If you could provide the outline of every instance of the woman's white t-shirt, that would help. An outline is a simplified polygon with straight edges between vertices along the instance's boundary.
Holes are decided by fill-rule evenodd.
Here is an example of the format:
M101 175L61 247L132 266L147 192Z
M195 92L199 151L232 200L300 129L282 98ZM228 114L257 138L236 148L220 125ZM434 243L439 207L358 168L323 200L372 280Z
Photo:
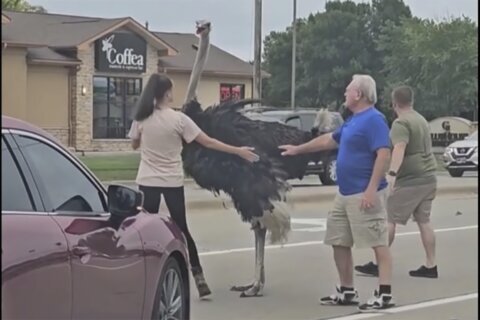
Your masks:
M139 122L133 121L128 137L135 140L140 138L140 146L141 158L136 180L137 185L161 187L181 187L184 183L184 175L181 155L182 147L182 139L189 143L193 141L201 133L201 129L185 114L174 110L170 108L155 109L152 115L146 119Z

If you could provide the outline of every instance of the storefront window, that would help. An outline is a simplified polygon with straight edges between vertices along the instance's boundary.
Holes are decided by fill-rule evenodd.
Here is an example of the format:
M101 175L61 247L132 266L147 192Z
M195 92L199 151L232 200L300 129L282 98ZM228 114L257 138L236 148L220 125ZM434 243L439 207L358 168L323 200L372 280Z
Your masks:
M93 137L96 139L123 139L127 138L127 134L133 120L135 105L140 95L142 87L142 80L138 78L102 77L94 77L93 82Z
M237 100L246 98L245 97L245 85L243 84L221 84L220 87L220 102L225 101L231 99Z

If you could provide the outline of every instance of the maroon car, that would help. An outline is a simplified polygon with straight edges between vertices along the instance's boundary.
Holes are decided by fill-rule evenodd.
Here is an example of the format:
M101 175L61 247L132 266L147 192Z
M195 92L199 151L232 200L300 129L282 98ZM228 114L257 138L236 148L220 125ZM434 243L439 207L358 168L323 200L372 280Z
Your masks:
M166 216L159 214L150 214L142 210L143 194L137 190L117 185L108 186L108 191L82 163L46 132L20 120L2 116L2 319L13 319L189 319L189 293L188 262L185 238L175 224Z

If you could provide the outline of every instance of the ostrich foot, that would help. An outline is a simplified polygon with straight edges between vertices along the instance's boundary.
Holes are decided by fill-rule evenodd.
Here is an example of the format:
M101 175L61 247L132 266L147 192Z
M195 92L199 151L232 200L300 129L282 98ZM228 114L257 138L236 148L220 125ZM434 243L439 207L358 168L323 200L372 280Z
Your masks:
M250 288L242 292L240 295L241 298L250 297L259 297L263 296L263 285L260 283L256 283Z
M254 283L252 283L252 284L240 286L232 286L230 290L232 291L243 292L247 290L248 290L254 286Z

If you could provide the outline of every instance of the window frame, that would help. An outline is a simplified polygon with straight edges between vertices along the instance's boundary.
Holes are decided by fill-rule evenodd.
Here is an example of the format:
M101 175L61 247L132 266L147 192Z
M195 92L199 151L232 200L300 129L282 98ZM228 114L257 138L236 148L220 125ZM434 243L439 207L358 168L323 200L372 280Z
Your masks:
M4 210L2 208L2 215L30 215L43 214L44 207L38 189L37 189L32 176L19 150L8 129L2 129L2 141L4 142L20 176L23 184L28 195L29 200L32 207L32 211Z
M18 149L19 154L23 159L27 168L38 191L40 197L43 203L44 214L50 215L61 216L88 217L97 217L110 216L108 209L108 194L104 186L97 179L90 170L83 165L78 159L69 152L51 140L34 133L22 130L14 129L10 129L11 139L15 142ZM38 141L50 147L66 160L68 161L86 177L87 179L97 191L103 206L105 212L86 212L68 211L70 212L62 211L47 211L47 205L49 196L40 183L39 178L35 170L31 168L27 161L28 157L23 151L16 139L16 135L30 138Z
M233 83L223 82L219 84L219 90L220 102L227 101L231 99L232 95L231 95L233 87L240 86L241 88L241 94L240 92L241 97L237 100L240 100L245 99L246 89L246 85L242 83ZM222 101L222 87L228 87L230 92L230 98L228 99L223 99Z
M140 98L143 87L143 78L131 76L116 76L99 74L92 76L92 93L95 93L95 78L101 78L106 79L107 85L106 97L107 97L106 103L107 107L106 126L106 137L95 137L94 134L95 128L94 123L95 119L93 115L93 111L95 107L93 95L92 97L92 140L128 140L127 136L129 129L127 125L127 96L136 96ZM123 125L125 132L125 138L111 137L109 135L110 121L110 117L112 94L118 97L121 97L121 107L122 111ZM117 81L121 83L121 87L115 86L115 91L113 91L110 84L117 82ZM136 90L136 81L139 81L138 95L135 94ZM128 81L130 81L133 80L133 90L129 87ZM117 95L118 91L122 94ZM128 94L132 92L134 94Z

